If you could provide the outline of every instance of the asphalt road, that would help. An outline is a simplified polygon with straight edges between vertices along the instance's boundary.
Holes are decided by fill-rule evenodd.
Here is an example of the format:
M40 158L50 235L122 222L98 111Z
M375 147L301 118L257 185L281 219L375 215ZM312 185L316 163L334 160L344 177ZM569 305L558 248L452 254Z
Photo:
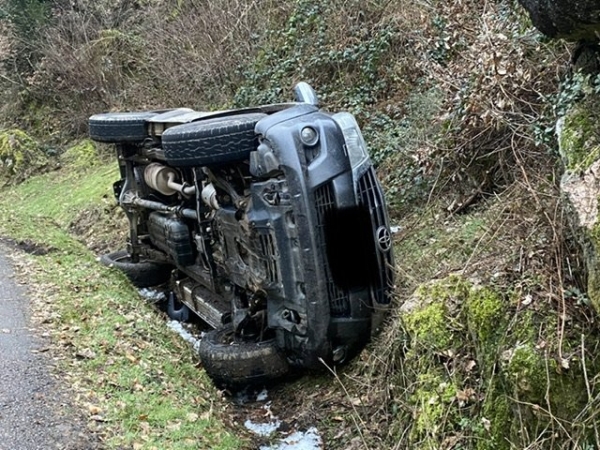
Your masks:
M79 416L70 405L68 387L61 385L51 366L51 356L46 352L40 351L47 347L43 340L29 322L29 300L24 289L15 283L12 267L6 256L7 248L0 245L0 450L47 450L51 449L80 450L96 449L101 447L93 436L88 433L85 420Z

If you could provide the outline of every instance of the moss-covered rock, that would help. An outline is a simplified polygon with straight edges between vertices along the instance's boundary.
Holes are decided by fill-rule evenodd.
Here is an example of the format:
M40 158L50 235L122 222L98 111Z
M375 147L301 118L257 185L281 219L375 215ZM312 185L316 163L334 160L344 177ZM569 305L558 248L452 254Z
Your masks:
M577 105L571 108L561 120L559 138L559 149L565 163L566 167L569 172L582 172L588 169L600 156L600 110L597 108L595 96L590 96L588 101Z
M538 305L534 308L518 307L511 294L499 292L491 286L482 286L457 275L423 285L417 289L413 297L402 306L400 320L407 336L405 345L402 377L392 381L402 387L402 397L409 407L411 424L406 431L413 448L435 449L448 448L450 442L458 448L485 450L499 450L528 447L539 438L540 448L552 448L542 444L547 439L557 438L576 429L585 440L589 436L574 419L584 417L588 400L584 368L588 374L595 374L600 365L596 355L588 353L586 366L575 355L581 354L580 334L557 336L557 321L548 318L553 312L551 306ZM592 330L584 337L591 346L600 344L600 340ZM556 427L568 421L572 422L570 426ZM590 394L598 394L593 383Z
M600 223L592 223L591 228L582 226L579 230L579 239L582 244L584 257L587 271L587 295L592 305L597 312L600 312L600 261L599 257L600 251Z
M81 141L67 148L67 149L60 157L61 162L65 165L80 169L83 169L99 165L101 162L96 144L92 141L88 139L85 139Z
M48 158L35 140L22 130L18 129L9 129L11 130L0 131L0 184L4 184L14 182L19 182L25 179L30 175L40 170L48 164Z
M600 261L598 257L600 250L600 224L598 218L598 200L600 196L600 96L593 87L589 78L578 81L584 85L581 89L582 98L570 108L557 124L557 132L560 152L564 163L565 171L561 180L561 190L567 200L573 227L582 248L587 272L588 287L587 292L590 300L596 311L600 313Z
M545 364L550 361L544 358L544 355L535 349L532 342L518 343L512 348L505 351L503 355L504 360L502 367L507 385L512 388L512 393L517 396L520 400L539 405L544 404L544 397L546 389L547 374L550 370L555 371L556 363L552 360L552 368L546 368Z

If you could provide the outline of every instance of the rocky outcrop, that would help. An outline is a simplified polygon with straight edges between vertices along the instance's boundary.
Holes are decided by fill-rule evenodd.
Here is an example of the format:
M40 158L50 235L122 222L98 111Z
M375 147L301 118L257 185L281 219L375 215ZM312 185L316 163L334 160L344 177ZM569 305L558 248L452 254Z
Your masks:
M599 211L600 187L600 2L596 0L518 0L528 12L534 25L543 33L550 37L566 39L579 42L572 54L571 77L563 85L564 97L570 99L568 105L563 105L563 112L556 125L560 153L564 166L564 171L561 181L561 192L566 200L566 208L571 212L570 216L577 240L581 243L587 276L587 294L596 311L600 314L600 216Z
M600 37L600 3L596 0L518 0L528 12L535 27L547 36L567 39L574 41L584 40L597 41Z
M600 109L600 97L590 85L586 85L582 99L571 107L559 121L556 128L560 152L565 169L561 182L561 190L568 202L574 227L577 231L576 236L583 250L588 282L587 294L596 311L600 313L600 221L598 203L600 196ZM590 83L587 79L580 83Z
M515 297L515 292L500 292L489 286L482 286L456 275L421 285L401 309L400 327L407 335L396 345L403 345L402 376L397 376L389 381L403 387L402 406L397 413L406 420L393 423L406 428L390 432L405 435L410 445L401 448L435 449L446 448L460 448L482 450L509 450L515 448L531 448L531 436L543 436L556 420L567 425L553 436L558 442L562 431L579 433L571 418L585 416L587 402L586 373L598 373L600 358L596 352L588 356L584 364L580 364L579 352L567 352L560 349L576 349L582 340L590 347L599 343L597 335L589 328L559 337L556 333L556 314L550 303L539 299ZM580 439L593 439L591 432L580 433ZM410 411L410 415L402 416L404 410ZM542 445L535 448L555 448Z

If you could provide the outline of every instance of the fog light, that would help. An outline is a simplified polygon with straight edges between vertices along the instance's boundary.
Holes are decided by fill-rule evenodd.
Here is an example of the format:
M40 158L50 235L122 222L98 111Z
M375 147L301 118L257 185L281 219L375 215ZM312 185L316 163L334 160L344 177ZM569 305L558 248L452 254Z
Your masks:
M314 128L310 127L306 126L308 127L304 127L301 131L300 136L302 143L308 146L312 146L316 145L319 139L319 136L317 132Z

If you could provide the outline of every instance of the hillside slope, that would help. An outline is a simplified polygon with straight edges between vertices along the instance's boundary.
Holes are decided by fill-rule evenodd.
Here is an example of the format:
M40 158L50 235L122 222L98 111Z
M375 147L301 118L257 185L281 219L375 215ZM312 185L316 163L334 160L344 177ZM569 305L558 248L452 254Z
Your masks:
M103 110L185 106L203 109L287 100L293 83L305 79L319 91L325 108L349 110L358 116L385 187L393 219L401 229L396 236L398 308L381 336L335 379L319 380L319 396L306 395L312 382L304 380L280 393L279 409L286 410L288 400L301 420L317 424L326 434L327 448L420 448L429 449L600 448L597 426L599 360L596 351L600 338L588 297L584 257L558 186L563 172L554 125L581 99L582 85L569 69L569 45L541 37L515 2L441 1L311 1L262 2L222 0L216 2L116 1L60 3L46 13L44 34L26 78L8 75L2 110L5 126L19 126L53 146L84 136L88 115ZM13 51L6 62L19 59Z

